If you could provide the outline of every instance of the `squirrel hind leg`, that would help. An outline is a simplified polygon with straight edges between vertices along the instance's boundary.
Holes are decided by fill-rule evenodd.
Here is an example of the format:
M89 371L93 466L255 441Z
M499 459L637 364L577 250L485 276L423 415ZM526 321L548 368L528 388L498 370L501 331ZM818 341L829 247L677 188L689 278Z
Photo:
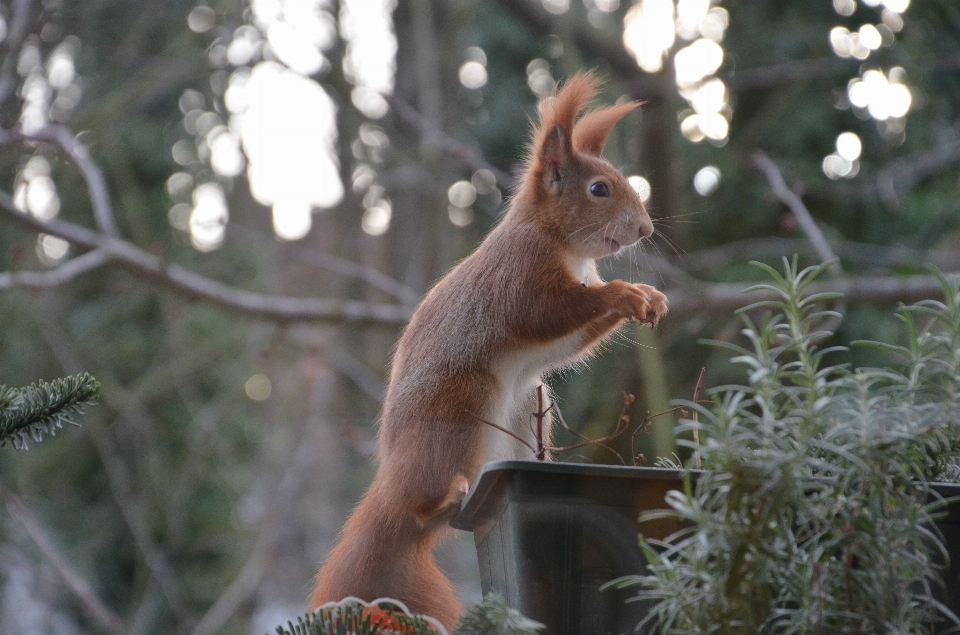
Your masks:
M470 484L467 478L462 474L457 473L453 478L446 496L437 504L417 511L415 515L417 522L422 529L440 528L451 518L456 515L469 490Z
M407 593L402 594L408 596L398 598L406 604L411 612L436 618L446 628L448 632L452 632L462 610L461 604L457 598L452 584L436 563L431 550L423 554L418 560L418 570L411 578Z

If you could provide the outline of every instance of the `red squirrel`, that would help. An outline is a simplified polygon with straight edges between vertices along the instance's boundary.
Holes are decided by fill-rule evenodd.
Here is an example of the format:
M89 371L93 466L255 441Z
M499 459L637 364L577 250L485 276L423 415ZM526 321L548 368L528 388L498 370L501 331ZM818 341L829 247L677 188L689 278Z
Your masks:
M529 420L535 409L535 391L546 373L582 359L628 319L655 325L667 311L667 298L651 286L616 280L604 283L594 262L652 235L652 223L641 200L629 183L601 154L611 128L639 103L633 102L580 113L599 87L592 72L570 77L555 96L541 101L539 125L533 127L522 177L500 223L474 252L436 283L415 312L397 344L379 426L376 476L343 528L338 542L317 574L309 607L353 595L368 601L385 596L403 601L414 613L430 615L451 629L461 609L450 583L434 562L433 550L483 463L492 460L530 457L529 449L508 435L481 422L481 418L504 426L533 443Z

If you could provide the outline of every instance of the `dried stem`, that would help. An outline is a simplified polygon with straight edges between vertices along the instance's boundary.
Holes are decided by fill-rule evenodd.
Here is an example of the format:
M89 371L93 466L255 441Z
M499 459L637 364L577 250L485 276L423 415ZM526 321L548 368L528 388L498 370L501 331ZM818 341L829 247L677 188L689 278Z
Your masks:
M652 421L662 416L679 412L683 413L684 409L681 405L655 414L647 412L643 420L631 437L631 450L634 466L639 466L641 460L645 460L645 457L641 454L636 453L635 446L635 441L638 434L649 432Z
M701 469L700 442L698 427L693 427L694 457L694 464L696 469ZM698 404L700 394L702 389L705 376L705 366L701 371L694 391L693 400L694 404ZM692 414L692 420L698 424L698 411L694 407Z
M531 450L530 451L536 455L537 451L535 447L518 435L508 429L497 424L484 419L469 410L465 410L465 413L482 423L488 425L509 435Z
M543 408L543 384L537 385L537 412L533 415L536 419L536 428L535 435L537 447L536 448L536 459L542 462L545 458L545 450L543 440L543 423L544 419L547 415ZM549 408L553 408L553 403Z
M611 452L625 466L625 462L617 451L605 444L610 441L614 440L625 432L629 424L629 417L625 415L625 411L628 405L633 402L634 396L624 392L624 406L622 410L615 429L613 432L599 439L590 439L584 435L570 428L566 423L559 408L556 409L559 421L566 431L583 440L583 442L567 446L559 447L549 447L549 451L563 452L570 451L592 445Z

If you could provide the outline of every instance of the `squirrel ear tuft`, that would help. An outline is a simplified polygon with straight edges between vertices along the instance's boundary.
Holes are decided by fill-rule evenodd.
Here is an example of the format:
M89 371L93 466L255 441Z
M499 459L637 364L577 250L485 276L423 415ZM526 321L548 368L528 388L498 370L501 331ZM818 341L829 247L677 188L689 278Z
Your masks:
M539 158L542 166L542 178L545 189L551 192L557 192L562 189L564 178L571 155L571 149L570 142L567 136L559 125L555 125L547 133L541 145Z
M614 125L625 115L639 106L641 102L629 102L624 104L598 109L587 113L577 122L573 130L572 139L573 146L576 151L595 156L601 155L608 136Z

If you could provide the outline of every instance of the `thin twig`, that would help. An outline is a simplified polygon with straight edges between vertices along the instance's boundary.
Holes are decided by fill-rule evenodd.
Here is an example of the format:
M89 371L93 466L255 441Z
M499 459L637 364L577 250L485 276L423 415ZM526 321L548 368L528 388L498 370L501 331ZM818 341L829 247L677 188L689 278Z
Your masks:
M489 163L477 149L452 137L431 122L403 100L395 96L391 96L387 98L392 108L402 122L417 130L423 138L436 146L446 154L464 163L473 170L486 169L493 174L501 188L509 188L513 186L515 180L513 176Z
M112 441L104 434L89 434L104 467L108 487L134 540L136 546L151 576L157 583L166 600L181 620L186 617L186 607L172 565L167 556L157 543L145 518L144 506L132 486Z
M536 443L536 459L542 462L545 458L545 448L543 440L543 423L547 413L543 408L543 384L537 385L537 412L533 415L536 420L536 429L535 433ZM555 404L551 404L550 409L554 407Z
M761 149L753 153L752 160L755 166L765 174L776 197L789 207L823 263L829 263L828 268L833 275L838 276L843 273L840 262L806 207L798 195L787 187L779 167ZM845 312L845 299L841 296L833 301L833 313L818 327L825 331L834 332L841 323Z
M772 193L783 203L787 206L812 244L822 262L834 261L830 268L831 272L836 275L842 273L837 257L828 243L800 197L787 186L779 168L762 150L757 150L751 157L752 163L763 172L769 183Z
M630 393L623 393L623 407L615 428L613 432L605 436L598 439L591 439L569 427L566 423L559 408L556 409L557 415L560 422L564 429L584 441L580 443L561 447L549 447L549 451L564 452L592 445L606 450L614 454L621 463L625 465L625 462L618 452L605 444L610 441L614 440L623 434L629 428L629 418L626 414L627 407L632 404L635 398Z
M477 420L477 421L492 427L505 433L517 440L529 449L535 456L537 452L536 448L531 444L518 435L508 429L490 421L486 420L475 414L469 410L465 410L466 414L467 414Z
M96 224L102 233L112 238L121 238L114 216L106 181L100 168L90 156L85 146L77 141L72 131L64 126L47 124L33 134L24 136L24 140L44 140L56 143L81 173L87 186Z
M700 443L699 430L696 426L693 429L694 455L694 462L696 469L701 469ZM699 397L702 389L705 376L705 367L702 368L694 391L693 400L694 405L699 404ZM698 422L698 410L694 407L692 414L692 419L696 425Z
M302 422L290 448L282 455L291 458L284 460L282 464L285 468L267 487L270 497L260 521L255 542L247 559L234 579L214 602L192 630L192 635L211 635L221 630L227 622L257 589L268 567L271 555L276 550L284 520L292 513L289 508L293 499L303 486L305 475L316 458L315 444L308 442L308 434L315 433L319 426L311 426L311 417L306 417Z
M653 414L648 411L640 425L636 429L631 437L631 451L634 466L639 466L641 457L645 460L642 454L636 453L635 442L637 435L648 432L654 420L662 416L679 412L683 414L685 410L682 406L677 406L673 408Z
M0 273L0 291L17 287L40 288L51 288L67 283L82 274L101 267L108 262L108 257L102 251L94 250L69 260L54 269L47 271L21 271Z
M4 499L8 513L22 525L31 539L57 571L62 579L78 598L85 609L93 618L109 631L118 635L124 635L128 632L126 622L104 603L99 597L90 583L86 580L73 568L56 547L38 522L16 496L0 485L0 498Z

